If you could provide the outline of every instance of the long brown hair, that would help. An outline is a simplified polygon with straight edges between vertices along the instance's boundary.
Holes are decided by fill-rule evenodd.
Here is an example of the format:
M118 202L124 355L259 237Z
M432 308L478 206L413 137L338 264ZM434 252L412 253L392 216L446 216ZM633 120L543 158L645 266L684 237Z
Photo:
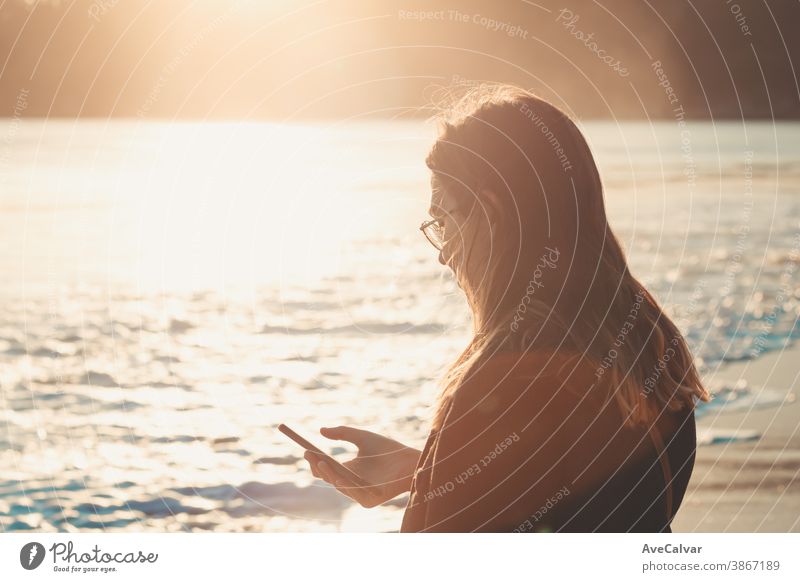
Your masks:
M563 111L527 91L509 85L480 85L446 108L440 116L441 131L426 160L445 194L483 207L482 191L488 189L497 195L501 212L491 229L491 254L479 281L461 280L473 317L473 338L443 376L440 396L432 427L441 428L448 404L460 385L495 354L504 351L554 350L590 360L596 367L596 377L605 383L629 426L650 422L665 408L675 411L709 399L683 336L645 287L630 273L622 248L607 222L601 180L589 147L577 126ZM465 253L469 253L470 241L465 241Z

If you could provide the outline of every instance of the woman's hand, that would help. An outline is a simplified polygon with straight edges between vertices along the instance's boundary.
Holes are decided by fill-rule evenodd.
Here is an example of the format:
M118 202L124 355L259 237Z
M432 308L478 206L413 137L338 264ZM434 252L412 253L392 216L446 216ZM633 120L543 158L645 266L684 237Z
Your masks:
M320 433L328 439L343 440L355 444L358 448L358 456L342 464L374 485L369 488L360 487L351 482L346 476L340 475L322 456L311 451L306 451L304 457L309 462L313 475L333 485L342 493L365 507L373 507L391 499L404 492L409 491L414 469L422 452L406 446L399 442L369 431L346 426L330 428L321 428Z

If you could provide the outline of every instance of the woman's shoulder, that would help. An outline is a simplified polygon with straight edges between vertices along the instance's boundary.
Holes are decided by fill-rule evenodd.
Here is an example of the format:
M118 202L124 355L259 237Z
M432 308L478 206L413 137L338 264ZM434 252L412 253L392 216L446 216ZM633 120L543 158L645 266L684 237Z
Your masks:
M600 395L601 391L594 367L591 362L578 353L565 350L538 350L525 352L498 352L478 363L469 372L455 393L453 406L460 409L469 408L488 414L521 407L553 405L574 407L588 400L593 400Z
M583 389L599 385L599 375L592 361L580 353L567 350L541 350L518 352L505 351L492 354L476 364L467 374L463 386L470 392L474 391L483 392L488 385L504 385L520 387L532 383L548 385L555 381L571 389L579 388Z

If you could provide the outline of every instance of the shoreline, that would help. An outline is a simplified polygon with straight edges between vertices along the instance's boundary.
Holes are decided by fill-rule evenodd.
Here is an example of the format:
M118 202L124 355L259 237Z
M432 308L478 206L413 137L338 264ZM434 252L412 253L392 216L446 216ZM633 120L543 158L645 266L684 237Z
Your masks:
M756 389L767 388L787 395L781 405L726 411L723 405L697 420L698 441L705 430L745 434L745 439L698 446L694 469L685 497L672 525L673 531L679 533L704 532L800 532L800 401L800 342L780 350L766 353L756 359L722 365L704 378L712 387L715 381L739 382L743 380ZM746 435L756 433L760 437L746 440Z

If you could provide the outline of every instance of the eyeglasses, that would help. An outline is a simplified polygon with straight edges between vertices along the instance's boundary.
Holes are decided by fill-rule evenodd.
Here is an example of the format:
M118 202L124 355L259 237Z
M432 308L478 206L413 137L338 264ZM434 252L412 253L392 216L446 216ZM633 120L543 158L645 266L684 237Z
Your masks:
M420 229L431 244L440 252L444 245L444 227L441 223L443 219L439 218L425 221L421 224ZM460 204L449 211L449 215L455 215L460 214L465 217L464 220L468 220L475 206L474 198L470 204Z
M420 229L428 240L438 251L442 250L444 243L444 228L440 223L441 219L433 219L424 222L421 224Z

